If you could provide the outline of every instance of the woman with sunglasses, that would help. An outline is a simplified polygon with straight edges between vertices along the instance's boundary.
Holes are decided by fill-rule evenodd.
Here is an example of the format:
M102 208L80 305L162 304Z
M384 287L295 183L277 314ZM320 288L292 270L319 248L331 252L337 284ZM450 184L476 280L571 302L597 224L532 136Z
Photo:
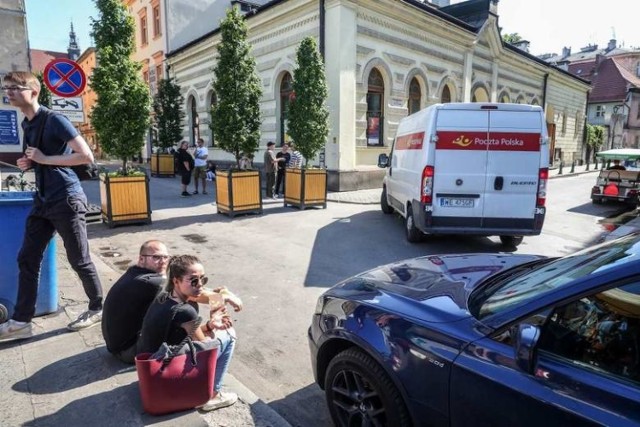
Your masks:
M235 344L235 332L228 317L224 312L224 304L220 304L217 312L211 313L211 319L200 324L197 300L201 300L204 294L211 292L203 289L208 280L204 273L204 267L197 257L189 255L171 257L168 266L168 280L165 292L161 292L149 308L144 319L137 353L155 353L164 341L169 345L178 345L189 333L194 341L208 342L217 339L219 343L214 385L214 391L210 401L198 409L210 411L232 405L238 400L235 393L221 391L222 381L231 359Z

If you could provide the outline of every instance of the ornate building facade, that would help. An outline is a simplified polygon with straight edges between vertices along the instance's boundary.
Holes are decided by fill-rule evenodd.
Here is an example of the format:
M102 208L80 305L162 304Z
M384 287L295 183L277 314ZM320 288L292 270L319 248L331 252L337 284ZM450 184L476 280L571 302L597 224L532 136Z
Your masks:
M330 133L324 150L315 162L327 167L329 174L329 189L341 191L380 186L383 172L375 166L379 154L389 152L400 119L417 110L439 102L506 102L536 104L544 106L553 152L566 162L583 158L582 134L589 82L547 63L515 47L502 42L498 27L497 0L473 0L441 8L413 0L382 0L374 2L361 0L283 0L270 2L254 10L247 10L249 38L263 83L262 114L262 147L270 140L280 143L286 141L286 115L297 46L305 36L316 37L325 59L326 76L329 89ZM167 55L168 63L183 91L187 116L184 133L186 139L191 140L197 133L212 145L209 158L220 161L231 161L230 156L215 147L208 125L210 106L217 101L211 84L220 33L216 29L173 48ZM173 36L170 31L169 47Z

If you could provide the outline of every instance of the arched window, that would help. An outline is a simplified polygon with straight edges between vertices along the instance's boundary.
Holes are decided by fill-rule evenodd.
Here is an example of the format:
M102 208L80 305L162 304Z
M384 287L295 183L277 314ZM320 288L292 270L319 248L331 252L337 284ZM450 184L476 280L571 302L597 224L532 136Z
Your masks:
M441 96L441 103L449 103L452 101L451 98L451 93L450 89L448 85L445 85L443 88Z
M525 104L525 99L523 95L522 95L518 96L518 97L516 101L517 104Z
M409 88L408 113L410 115L420 110L421 106L421 90L417 78L414 77L411 81Z
M510 99L508 94L505 92L503 92L500 97L499 102L502 103L510 103Z
M280 85L280 146L289 141L288 130L288 119L289 105L294 94L292 83L292 75L288 72L284 72Z
M217 105L217 97L216 93L212 91L210 94L209 99L209 111L211 112L213 108L213 107ZM215 146L215 136L213 131L211 131L210 146L213 147Z
M367 121L367 129L366 134L368 146L383 146L383 129L384 113L383 109L384 101L384 81L379 71L375 68L370 71L368 81L367 104L367 111L366 115Z
M488 102L489 100L488 94L486 90L482 87L477 87L473 92L472 98L471 102Z
M195 145L196 141L200 137L199 126L199 117L197 111L196 102L195 97L191 96L189 101L190 121L190 126L191 130L190 135L190 141L191 145Z

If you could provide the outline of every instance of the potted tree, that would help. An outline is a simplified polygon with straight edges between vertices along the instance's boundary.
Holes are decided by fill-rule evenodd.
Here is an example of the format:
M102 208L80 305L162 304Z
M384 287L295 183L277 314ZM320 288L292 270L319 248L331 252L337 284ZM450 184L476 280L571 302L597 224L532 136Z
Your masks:
M317 47L317 43L313 37L306 37L301 43L297 51L297 67L294 71L293 82L293 94L290 104L288 132L304 160L301 168L288 168L286 174L284 205L296 206L301 209L311 206L321 206L326 209L327 179L326 170L322 168L311 168L309 163L324 145L328 134L328 110L326 106L327 92L323 61Z
M182 138L182 127L185 114L182 108L184 102L184 98L181 94L179 85L175 83L174 79L169 77L160 81L158 85L158 90L153 102L153 108L155 115L155 121L157 128L157 138L153 139L154 152L151 163L151 172L152 176L175 176L175 167L174 156L168 150L176 145Z
M119 0L95 0L100 19L92 20L92 35L95 41L98 65L93 72L91 86L97 95L97 102L92 111L91 118L98 137L105 152L122 160L122 166L118 171L100 173L101 210L103 219L110 227L121 224L151 223L151 213L149 199L149 180L145 171L135 169L128 166L128 160L139 154L144 144L144 135L149 125L150 101L148 88L139 75L140 65L130 59L134 46L134 33L135 27L133 19Z
M217 48L218 52L217 64L214 69L214 81L213 86L217 96L217 103L211 108L211 129L220 148L232 154L236 161L236 167L231 167L227 170L217 170L216 175L216 202L218 213L223 213L232 217L239 213L262 213L261 180L259 171L241 168L240 162L243 156L252 157L259 145L261 120L260 115L260 99L262 95L261 81L257 73L255 60L250 54L251 47L247 40L247 27L242 16L238 10L232 7L228 10L220 28L221 40Z

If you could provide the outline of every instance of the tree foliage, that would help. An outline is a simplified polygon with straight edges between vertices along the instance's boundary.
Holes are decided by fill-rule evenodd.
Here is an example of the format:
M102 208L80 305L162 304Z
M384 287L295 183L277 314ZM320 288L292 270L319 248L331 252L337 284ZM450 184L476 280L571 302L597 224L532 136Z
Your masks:
M159 148L165 150L177 144L182 138L182 128L185 115L182 107L184 104L184 98L180 92L180 86L176 84L173 78L167 78L161 80L158 85L158 92L154 98L153 107L155 114L155 120L158 130L158 138L154 141L154 145Z
M518 43L518 42L522 41L522 37L517 33L510 33L508 34L503 34L502 36L502 40L507 43L512 44Z
M294 97L291 101L289 115L288 132L305 160L305 165L311 159L324 147L329 130L328 123L329 112L326 106L326 100L328 95L323 62L317 46L316 40L312 37L306 37L301 43L297 51L297 67L294 71L293 82Z
M135 24L122 2L118 0L95 0L100 19L92 19L92 35L95 41L97 65L93 72L91 86L97 95L97 102L92 111L91 118L100 143L104 151L122 160L123 164L122 171L124 175L128 173L127 160L139 154L144 144L144 136L150 121L150 101L149 90L139 74L141 66L130 58L134 48Z
M214 69L214 82L213 86L217 96L217 103L211 108L211 129L219 147L235 156L238 169L243 153L252 158L259 146L261 121L260 108L260 101L262 94L262 85L256 69L255 59L250 54L251 47L247 40L247 25L237 8L233 7L227 10L226 17L221 23L221 40L217 48L218 52L217 63Z
M592 147L596 149L600 147L604 142L605 133L605 129L603 126L599 126L587 124L587 144Z
M52 105L52 96L50 91L44 82L43 72L38 72L34 74L40 83L41 89L38 98L38 103L50 109Z

